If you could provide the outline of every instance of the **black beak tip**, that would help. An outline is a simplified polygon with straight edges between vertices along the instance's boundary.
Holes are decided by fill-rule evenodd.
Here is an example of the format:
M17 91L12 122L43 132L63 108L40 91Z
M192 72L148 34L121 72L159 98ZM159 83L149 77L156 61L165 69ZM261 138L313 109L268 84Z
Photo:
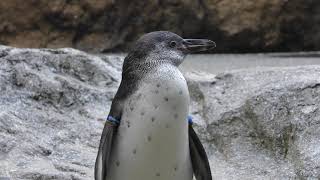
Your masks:
M208 40L207 45L209 49L212 49L216 47L216 43L214 41Z

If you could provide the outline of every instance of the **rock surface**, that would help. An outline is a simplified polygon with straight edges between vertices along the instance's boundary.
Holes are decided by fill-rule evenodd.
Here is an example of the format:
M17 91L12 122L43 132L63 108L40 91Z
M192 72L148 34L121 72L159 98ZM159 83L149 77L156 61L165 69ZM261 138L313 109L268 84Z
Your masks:
M86 180L93 179L93 168L104 120L109 110L110 104L120 80L122 59L116 56L94 56L72 49L18 49L0 45L0 179L33 179ZM185 72L188 82L192 101L191 112L195 119L196 127L209 155L214 179L320 179L320 173L320 112L319 108L320 100L320 66L306 66L302 67L257 69L249 71L235 71L214 75L210 74Z
M9 177L13 179L93 179L93 168L99 140L104 119L108 112L111 100L114 96L120 76L119 66L110 62L111 57L100 58L88 55L72 49L48 50L14 49L6 47L0 47L0 80L1 84L0 107L0 178Z
M30 0L23 3L19 0L0 0L0 44L22 47L44 47L48 48L67 47L75 47L83 50L95 52L104 50L109 51L125 50L141 35L147 32L158 30L169 30L189 38L208 38L217 41L218 47L215 52L246 52L269 51L287 51L320 50L320 44L320 19L318 15L320 11L320 2L315 0L244 0L240 1L236 0L160 0L131 1L127 0L57 0L53 1L45 0L38 1Z
M215 78L201 82L202 77L193 80L190 87L194 101L199 103L191 109L197 108L192 114L198 114L202 122L199 129L210 154L210 160L213 174L216 179L320 179L320 150L319 146L320 140L320 113L319 109L320 99L320 66L306 66L304 67L257 69L253 71L234 71L217 75Z

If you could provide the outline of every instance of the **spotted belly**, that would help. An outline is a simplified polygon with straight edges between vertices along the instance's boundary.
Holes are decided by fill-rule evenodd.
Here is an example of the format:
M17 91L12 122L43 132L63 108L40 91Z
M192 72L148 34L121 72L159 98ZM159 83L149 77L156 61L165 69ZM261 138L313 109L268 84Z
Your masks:
M120 126L117 133L111 154L111 159L109 163L108 175L107 180L192 180L193 174L190 157L188 137L188 124L187 119L189 104L189 93L186 83L180 79L173 79L172 82L165 81L167 83L155 82L145 83L127 100L122 117Z

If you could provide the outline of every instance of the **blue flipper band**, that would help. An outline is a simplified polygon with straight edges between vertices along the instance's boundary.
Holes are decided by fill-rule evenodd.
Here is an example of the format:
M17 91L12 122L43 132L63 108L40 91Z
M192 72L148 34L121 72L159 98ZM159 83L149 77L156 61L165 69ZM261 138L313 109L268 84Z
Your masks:
M187 119L189 124L192 125L193 123L193 117L190 115L188 115Z
M107 118L107 122L108 121L114 124L119 125L120 123L120 121L113 117L109 115Z

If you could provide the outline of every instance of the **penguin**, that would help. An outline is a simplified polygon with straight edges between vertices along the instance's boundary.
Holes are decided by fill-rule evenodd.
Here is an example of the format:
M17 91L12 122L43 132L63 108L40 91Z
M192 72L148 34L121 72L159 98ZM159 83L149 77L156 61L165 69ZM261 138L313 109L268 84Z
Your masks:
M211 180L212 178L208 159L205 150L192 126L192 121L190 116L188 120L190 98L187 84L185 79L178 67L184 60L187 54L202 51L208 50L217 46L213 41L204 39L184 39L174 33L166 31L156 31L144 35L138 39L132 49L125 58L122 69L122 79L118 90L112 102L111 108L103 129L95 165L95 180L192 180L194 175L197 180Z

